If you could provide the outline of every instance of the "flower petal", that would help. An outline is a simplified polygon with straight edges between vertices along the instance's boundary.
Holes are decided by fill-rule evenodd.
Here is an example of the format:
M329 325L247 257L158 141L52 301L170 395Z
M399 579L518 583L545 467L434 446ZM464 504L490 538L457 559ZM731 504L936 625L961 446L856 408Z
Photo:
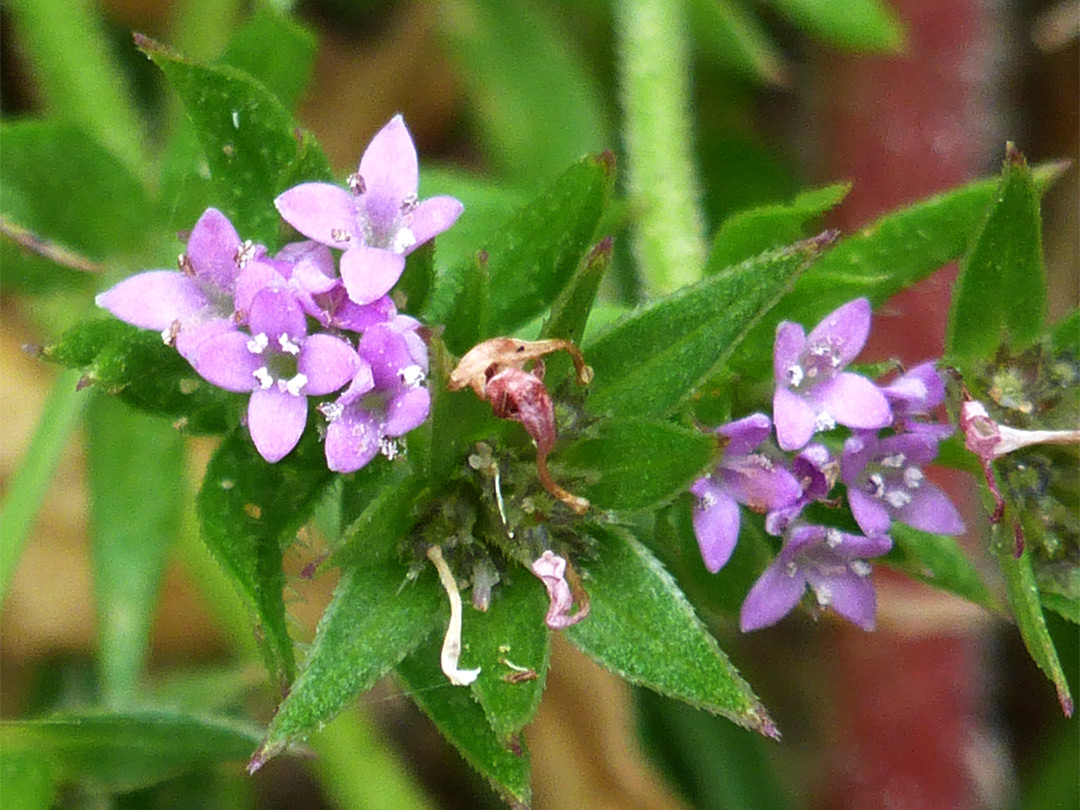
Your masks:
M799 364L806 341L805 331L799 323L784 321L777 325L774 347L774 382L779 387L788 385L787 372L793 366Z
M729 457L746 455L756 449L769 436L772 426L771 421L767 415L760 413L755 413L741 419L728 423L717 428L717 433L727 438L728 442L724 449L725 456Z
M394 320L397 314L396 308L389 296L385 295L368 304L360 305L345 297L332 313L332 323L341 328L358 332L363 332L370 327L380 323L387 323Z
M240 273L236 281L234 302L236 309L244 317L242 322L246 322L255 296L265 289L280 290L285 287L286 279L270 264L263 261L257 260L248 263Z
M335 472L350 473L360 469L372 460L379 453L379 427L373 416L358 406L346 408L342 415L328 425L325 443L325 453L329 469Z
M849 569L845 569L843 573L823 575L819 569L812 569L806 573L807 580L822 606L826 606L864 630L869 631L874 629L876 613L876 596L873 584L868 577L860 577Z
M235 324L232 318L218 318L206 322L190 324L185 324L176 337L174 345L178 353L194 367L199 351L206 340L211 337L228 332L236 331Z
M253 391L248 406L248 427L257 450L268 463L276 463L294 448L302 435L307 420L307 398L283 392L276 387Z
M289 291L271 289L261 290L252 301L248 319L252 335L265 334L268 338L273 351L280 351L279 341L282 335L293 341L304 338L308 332L303 310Z
M943 402L945 397L945 386L934 361L928 361L913 368L882 389L895 408L898 404L900 410L906 414L926 414Z
M186 246L186 254L196 275L224 293L232 294L239 271L237 255L242 243L234 227L225 215L217 209L208 208L199 219L192 230Z
M401 370L413 364L413 360L404 337L391 326L383 324L377 324L366 330L361 338L358 349L361 356L371 365L376 387L381 390L396 391L403 385L400 375Z
M353 245L342 256L340 262L341 277L350 299L360 305L370 304L389 292L397 282L404 270L405 264L404 256L391 251L359 245Z
M845 367L852 362L862 349L868 337L871 324L871 305L867 298L859 298L847 303L825 316L806 338L807 345L823 344L830 346L836 353L839 368Z
M407 254L427 241L450 228L456 221L464 210L463 204L455 198L447 196L439 196L425 199L412 214L408 225L416 241L404 252Z
M802 487L797 479L786 469L780 466L770 464L766 467L751 458L731 467L721 464L720 474L729 494L741 503L760 513L770 510L780 509L794 504L802 493Z
M199 344L194 360L189 359L200 376L217 386L226 390L236 392L247 392L255 390L259 384L253 375L256 370L264 365L264 359L248 350L249 336L234 329L207 338Z
M418 188L418 166L416 150L412 139L400 114L394 116L372 139L360 160L359 173L366 187L360 198L375 231L383 236L389 234L400 213L402 204L408 197L416 195Z
M742 605L740 612L740 629L744 632L750 632L774 624L786 615L797 605L805 590L806 582L805 575L799 570L792 575L788 573L786 556L781 554L765 571L752 587Z
M421 425L428 418L431 402L430 393L427 388L419 387L406 390L391 400L387 409L387 413L383 427L383 433L387 436L395 437L403 435Z
M303 393L313 396L321 396L334 392L349 383L360 369L363 362L353 348L342 339L322 333L309 336L304 343L297 359L297 371L308 377Z
M888 509L881 501L866 494L855 488L849 488L847 492L848 501L855 519L861 529L868 534L887 532L891 526L891 519Z
M740 516L739 507L735 500L720 487L710 482L705 492L700 493L702 500L693 512L693 524L698 543L706 569L712 573L718 572L729 560L737 541L740 524Z
M925 532L950 535L962 535L966 528L956 508L942 490L932 483L924 479L916 490L910 491L912 498L911 502L898 509L895 515L897 520Z
M773 406L773 417L779 446L786 451L798 450L808 442L815 432L816 415L812 406L797 394L783 387L778 387L774 393Z
M283 218L298 231L309 238L328 246L343 249L362 244L363 237L357 222L354 196L340 187L325 183L304 183L285 191L275 199L275 205Z
M175 320L183 321L196 316L200 311L211 307L211 301L202 291L196 281L178 271L154 270L133 275L95 297L96 305L105 309L121 320L140 328L162 331L170 327Z
M886 397L873 382L857 374L842 372L832 379L823 382L816 386L808 393L808 397L823 411L839 424L858 429L875 429L887 426L892 420L891 410Z

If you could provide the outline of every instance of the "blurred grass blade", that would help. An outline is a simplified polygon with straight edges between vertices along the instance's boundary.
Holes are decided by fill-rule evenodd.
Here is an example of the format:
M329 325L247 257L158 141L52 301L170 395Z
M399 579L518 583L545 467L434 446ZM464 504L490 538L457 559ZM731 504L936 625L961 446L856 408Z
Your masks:
M4 500L0 525L0 601L6 595L34 520L53 481L55 468L91 394L78 391L76 387L82 373L77 370L67 370L57 377L37 424L36 429L20 465L11 482Z
M98 623L98 657L103 703L120 708L134 702L146 654L159 586L171 545L177 539L183 501L185 448L183 436L164 419L136 412L114 398L99 396L92 402L87 416L93 574Z
M904 49L906 35L902 22L883 0L766 0L766 2L804 31L838 48L858 52L898 53Z
M53 769L47 757L39 751L25 750L11 751L6 749L0 759L0 782L4 786L0 798L0 810L48 810L53 807L57 788Z
M786 87L791 83L788 68L780 50L756 18L740 0L690 0L688 7L689 20L700 47L713 59L739 73L775 86Z

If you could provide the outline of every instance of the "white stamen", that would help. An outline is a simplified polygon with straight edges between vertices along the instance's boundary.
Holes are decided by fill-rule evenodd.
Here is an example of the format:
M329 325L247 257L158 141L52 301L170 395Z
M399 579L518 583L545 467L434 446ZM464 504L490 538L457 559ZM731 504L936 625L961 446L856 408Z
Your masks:
M308 383L308 377L302 373L298 373L292 378L284 383L283 387L285 392L294 396L299 396L303 388ZM279 381L279 386L282 385L281 381Z
M382 436L379 441L379 452L389 460L393 460L402 453L402 449L401 445L395 438Z
M764 471L769 472L774 470L775 466L772 460L768 457L759 453L753 453L746 456L747 461Z
M923 472L918 467L909 467L904 470L903 479L906 486L910 489L918 489L924 478Z
M161 335L164 344L171 347L175 344L176 339L182 328L179 320L177 319L172 322L169 326L162 330Z
M785 567L785 573L789 578L793 578L797 575L798 567L794 561L789 561Z
M699 501L700 505L703 510L707 510L715 506L718 501L714 493L707 491L702 495L700 496Z
M238 268L244 268L250 261L254 259L257 251L256 245L250 240L245 240L238 248L234 258L236 264Z
M235 129L239 129L240 123L240 118L238 110L233 110L231 114L231 118L234 128Z
M872 486L868 488L869 495L870 494L877 498L882 498L885 493L885 485L883 477L877 473L869 475L868 483Z
M419 203L418 198L416 194L410 194L405 197L400 206L400 211L402 215L409 215L418 207Z
M792 387L798 388L804 378L804 371L800 365L796 364L786 368L785 376L787 383Z
M834 549L838 547L842 542L842 535L840 531L834 528L827 528L825 535L825 542L828 547Z
M494 488L499 514L503 524L507 529L510 538L514 538L514 533L509 527L505 512L504 500L501 490L501 486L500 471L498 465L493 463L494 473Z
M898 452L884 456L880 461L880 464L885 467L900 469L904 464L906 460L905 454L901 452Z
M399 373L399 377L404 385L411 388L417 387L424 381L426 376L421 366L414 364L401 369Z
M249 351L254 354L261 354L265 350L269 343L268 336L264 333L260 332L252 337L246 344Z
M833 599L833 591L828 585L820 584L813 588L818 604L822 607L828 607L831 603Z
M458 686L467 686L476 680L482 669L463 670L458 667L461 652L462 640L462 602L456 581L445 560L439 546L431 546L426 553L436 568L442 585L449 599L451 615L442 646L440 660L441 669L452 684Z
M851 561L849 564L850 570L857 576L861 578L865 578L869 576L871 572L871 565L864 560L857 559Z
M899 509L911 503L913 497L907 492L900 489L888 490L884 495L884 501L894 508Z
M402 226L396 233L392 242L391 249L398 254L402 254L409 248L416 244L416 239L411 229Z
M298 355L300 351L300 347L296 342L292 341L286 333L282 333L279 337L278 342L282 350L292 355Z
M258 382L261 389L264 390L268 389L272 386L274 381L266 366L264 366L255 370L252 375Z
M326 418L328 422L332 422L339 418L343 411L343 406L335 402L325 402L317 406L317 410Z
M366 184L364 178L358 173L353 173L348 176L347 183L350 189L354 194L359 195L366 193Z
M349 242L351 238L349 233L342 229L335 228L330 231L330 238L336 242Z
M822 411L815 416L815 432L831 430L836 427L836 420L826 411Z

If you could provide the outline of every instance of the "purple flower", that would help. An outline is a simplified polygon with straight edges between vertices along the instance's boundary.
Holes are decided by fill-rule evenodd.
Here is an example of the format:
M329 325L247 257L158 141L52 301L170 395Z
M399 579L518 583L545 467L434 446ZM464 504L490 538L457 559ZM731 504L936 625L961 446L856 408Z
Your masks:
M740 613L740 628L745 633L772 625L795 608L809 584L821 608L831 607L837 613L865 630L873 630L876 613L876 595L869 577L872 568L865 558L880 556L891 549L891 539L884 535L861 536L842 532L834 528L812 525L799 525L790 530L787 541L776 558L752 587L743 603Z
M940 441L950 435L955 430L953 425L922 422L912 417L929 415L945 401L945 384L935 367L935 361L928 361L913 368L881 388L889 402L894 418L894 428L900 432L915 432L924 433Z
M194 365L197 372L213 384L233 392L251 392L247 419L252 438L260 455L271 464L277 462L294 448L303 432L307 417L307 397L326 395L341 388L366 367L349 343L325 333L308 336L304 312L287 291L264 289L253 297L248 318L250 334L233 328L207 338L201 346Z
M765 528L768 534L781 537L808 504L826 499L840 475L839 465L824 445L816 443L806 446L793 460L791 470L801 489L801 495L794 503L769 511L765 519Z
M305 183L288 190L276 199L275 204L284 219L309 238L328 246L346 250L340 261L341 276L349 296L357 304L368 305L390 291L404 270L405 255L451 226L464 209L461 203L452 197L434 197L418 203L418 167L415 147L401 116L397 115L376 134L362 156L357 173L349 177L349 191L326 183Z
M738 504L742 503L759 512L784 508L795 502L803 491L793 475L764 455L752 452L770 435L771 425L768 416L758 413L719 427L716 433L728 439L723 458L711 474L697 480L689 491L700 499L693 513L693 525L706 568L714 574L728 562L736 543L740 524L740 513Z
M933 437L919 433L906 433L880 439L866 434L853 436L845 443L841 466L849 503L856 521L865 533L882 533L888 531L894 519L923 531L941 534L960 535L966 530L957 511L944 492L925 478L922 468L937 456L937 441Z
M852 428L875 429L888 425L892 419L887 398L872 382L861 376L842 371L860 352L868 336L871 318L871 308L868 299L860 298L847 303L826 316L807 336L801 325L786 321L778 324L774 349L774 375L776 387L773 404L773 418L776 425L778 443L783 450L796 450L804 446L817 431L831 429L838 423Z
M394 439L416 428L426 420L430 407L430 394L424 384L428 367L426 347L415 331L414 321L399 315L393 322L373 325L364 332L359 345L360 356L366 363L349 387L335 402L322 405L320 409L329 421L326 433L325 451L329 469L347 474L362 468L380 452L392 459L397 454L398 446Z
M209 207L200 218L189 236L186 252L178 258L179 271L151 270L132 276L97 296L95 303L121 320L141 328L159 330L167 344L174 345L183 357L194 364L199 344L208 337L231 329L237 277L245 266L265 252L263 248L241 240L227 218L218 210Z

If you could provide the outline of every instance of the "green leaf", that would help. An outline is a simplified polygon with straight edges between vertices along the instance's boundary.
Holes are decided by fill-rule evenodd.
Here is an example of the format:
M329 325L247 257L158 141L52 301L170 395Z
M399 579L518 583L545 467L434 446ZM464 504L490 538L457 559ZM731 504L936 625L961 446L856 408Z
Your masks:
M551 178L564 166L587 152L600 150L610 144L604 99L592 70L577 53L546 7L517 0L461 0L439 5L438 22L449 43L449 52L458 67L457 76L464 82L480 133L492 159L504 175Z
M0 758L0 781L3 785L3 790L0 796L0 810L48 810L52 808L57 790L53 769L48 760L41 752L30 750L5 750Z
M295 666L292 640L288 633L283 594L286 579L282 568L283 553L313 510L321 494L332 478L323 457L323 448L309 429L295 450L276 464L268 464L257 452L246 430L238 429L227 436L210 461L197 500L197 511L207 547L240 592L253 616L263 655L272 679L284 687L294 678Z
M894 542L893 548L881 561L929 585L954 594L984 607L1000 610L997 600L988 591L978 571L968 558L955 537L926 533L900 523L894 523L889 533Z
M265 740L253 759L253 765L259 765L293 742L300 740L332 719L351 700L371 687L429 634L442 617L444 600L432 570L427 566L415 581L408 582L406 568L396 562L346 569L318 626L315 639L303 663L302 669L271 722Z
M424 322L445 324L447 328L443 336L447 347L459 355L466 353L489 330L491 282L487 254L481 250L466 263L440 277L436 282L428 307L423 316Z
M566 631L571 641L599 663L626 680L722 716L771 737L779 736L775 726L747 683L738 674L667 571L643 545L624 533L593 526L589 532L598 540L599 552L595 560L582 560L579 565L592 607L587 618Z
M362 493L355 492L347 481L345 501L349 515L356 514L355 509L359 507L359 512L342 533L338 548L332 560L333 564L345 568L355 565L369 565L386 563L395 559L398 551L398 541L407 534L414 521L414 511L424 487L424 479L415 473L410 465L398 462L392 465L391 472L376 476L372 475ZM357 478L366 471L362 470L357 474Z
M1074 706L1066 677L1047 627L1030 558L1030 552L1026 549L1018 558L1014 553L1013 537L1004 537L1007 531L1003 523L993 526L994 539L993 546L1005 579L1007 599L1025 644L1034 661L1054 685L1062 709L1066 716L1072 717Z
M170 549L180 528L185 472L184 439L165 421L133 411L114 399L98 395L90 406L87 422L93 570L98 622L98 651L103 699L107 705L119 707L135 699L142 671L161 579Z
M79 374L67 370L58 376L41 412L32 438L15 474L9 481L0 518L0 602L5 597L20 559L24 544L43 501L54 480L54 472L61 456L79 420L90 393L79 393L76 386Z
M705 52L720 63L750 77L778 86L788 86L790 82L787 66L779 49L752 13L737 0L690 0L687 9L692 32Z
M629 314L587 344L584 353L595 373L586 407L595 414L608 412L618 416L664 416L685 400L702 381L714 373L752 326L775 304L797 274L819 253L823 245L820 240L810 240L779 251L763 255L697 283Z
M971 242L997 192L998 180L978 181L926 199L882 217L858 232L841 239L816 262L812 270L799 277L777 306L753 328L737 350L728 365L733 372L744 377L757 378L771 375L773 341L777 324L784 319L804 324L809 329L830 311L855 298L866 296L876 308L898 292L933 273L945 264L960 257ZM1033 172L1037 187L1042 191L1065 170L1063 163L1039 166Z
M1012 348L1022 349L1034 342L1042 332L1046 306L1045 274L1042 257L1039 193L1024 157L1009 144L1000 187L981 232L964 261L954 291L946 341L946 354L957 359L973 360L990 356L1002 342L1003 332L1007 332Z
M150 413L174 418L174 427L181 431L195 434L222 433L239 423L245 402L243 396L227 392L204 381L174 349L165 345L157 332L141 330L111 318L84 322L67 331L57 344L44 348L43 355L49 360L83 371L82 384L93 384L108 393L117 395L128 404Z
M858 52L874 52L897 53L905 47L905 31L900 21L888 5L880 0L768 0L769 4L796 25L835 47Z
M279 241L280 219L272 203L275 197L293 185L306 180L327 180L332 175L325 157L310 138L297 136L300 129L282 103L265 87L244 73L229 66L208 66L189 61L147 38L137 35L136 43L158 66L180 98L193 124L214 181L221 208L231 220L240 235L274 248Z
M434 256L435 252L435 242L430 242L419 247L406 257L404 272L395 286L395 293L404 295L406 302L404 309L409 312L420 313L426 304L435 280Z
M8 751L33 751L45 755L62 779L84 782L95 789L110 792L127 792L147 786L188 770L246 757L259 740L259 731L249 725L228 719L158 711L132 711L119 713L92 712L63 714L43 719L0 722L0 744L7 759Z
M766 205L736 212L724 220L714 238L705 269L706 276L749 259L763 252L785 246L806 237L806 225L841 203L851 188L851 183L841 183L800 192L790 203Z
M317 42L314 34L298 24L266 7L259 7L232 35L219 61L243 71L263 84L289 110L295 109L307 88L313 72Z
M572 277L587 249L603 212L614 171L610 153L583 159L572 165L550 188L514 214L485 245L481 255L486 256L486 269L490 279L490 295L487 321L478 329L473 323L461 323L461 313L455 313L447 305L454 297L437 290L435 297L440 303L431 307L425 318L430 323L447 323L447 344L457 353L471 347L472 343L454 333L463 327L478 338L509 334L549 306ZM440 284L459 289L468 289L464 280L472 268L467 262L440 278Z
M416 703L435 724L446 739L454 745L469 764L488 780L512 807L521 809L530 807L531 797L529 756L524 740L513 741L510 748L500 740L488 722L483 709L475 702L469 689L451 685L439 668L441 633L436 633L399 664L397 671L402 683Z
M503 582L495 590L495 595L486 613L466 607L463 625L464 650L460 666L466 669L478 667L482 670L470 688L483 709L489 723L499 737L504 739L518 732L531 721L539 706L546 679L550 656L549 633L544 621L549 601L541 582L522 569L516 569L512 580Z
M708 468L717 455L718 447L715 436L696 430L687 429L667 422L636 419L603 420L583 437L558 448L550 463L556 478L581 480L569 487L574 493L587 497L594 507L605 510L642 509L653 507L679 494Z

